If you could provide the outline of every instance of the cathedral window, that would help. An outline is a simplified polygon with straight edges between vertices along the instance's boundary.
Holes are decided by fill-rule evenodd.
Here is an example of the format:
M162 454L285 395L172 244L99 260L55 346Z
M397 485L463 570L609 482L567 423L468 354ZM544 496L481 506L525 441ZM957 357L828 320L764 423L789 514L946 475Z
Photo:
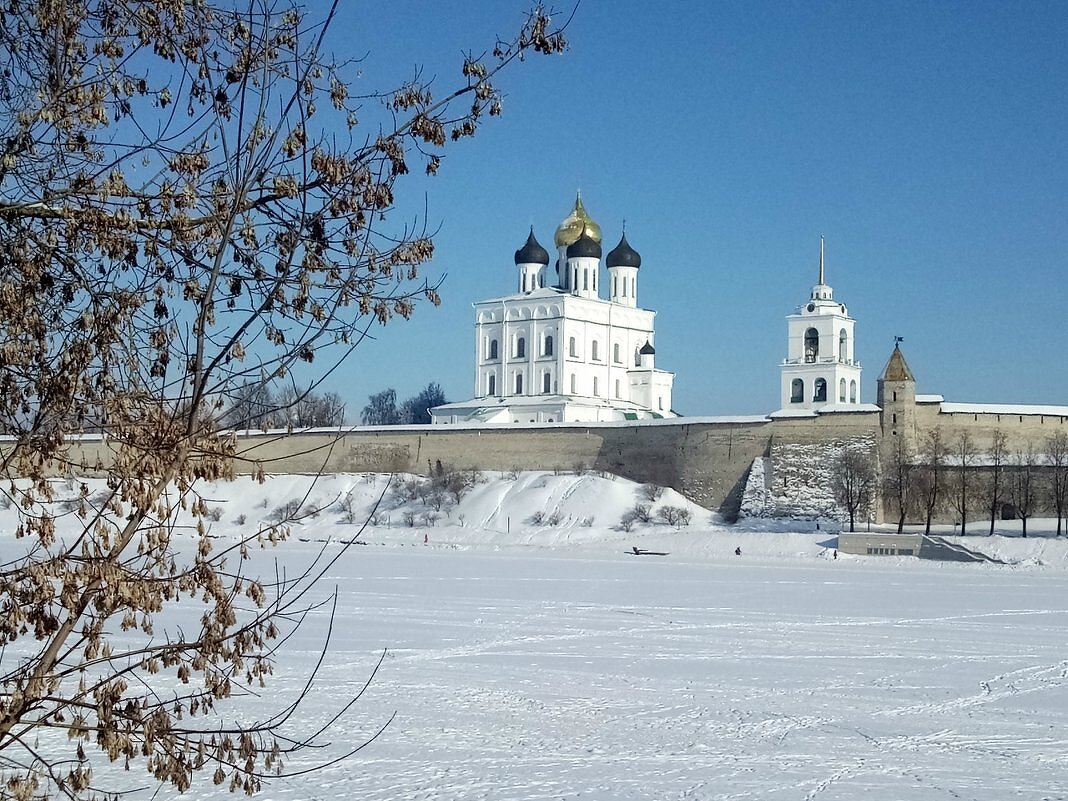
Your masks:
M577 346L575 337L569 337L569 353L570 357L575 358L577 357Z
M515 376L515 394L523 394L523 374L518 372Z
M553 339L552 335L546 335L544 342L543 355L548 356L553 356Z
M857 384L855 380L851 380L850 383L850 403L857 403Z
M593 340L591 344L591 359L595 361L599 361L599 344L597 340Z
M846 329L844 328L840 330L839 341L839 362L848 362L848 335Z
M577 390L577 386L576 377L573 372L570 376L570 390L571 394L576 394Z
M620 347L619 343L613 343L613 362L618 364L621 361L620 356Z
M637 367L641 366L641 362L640 349L636 347L634 353L634 365Z
M599 385L598 378L594 376L593 381L593 395L599 397Z
M802 403L804 399L804 385L802 379L793 379L791 386L791 397L790 399L791 403Z
M846 381L843 377L839 383L839 401L843 403L846 401L846 396L847 388Z
M632 277L631 282L631 297L636 299L636 279Z
M491 396L495 395L495 389L496 391L495 382L495 375L492 374L488 376L487 383L487 394Z
M588 269L583 268L583 290L589 290L589 273Z
M489 342L489 354L488 358L491 360L496 360L498 357L498 342L495 338Z
M617 378L615 381L615 396L617 399L621 398L620 389L620 382Z
M543 373L543 386L542 391L546 394L550 393L551 387L551 373L547 371Z
M810 328L805 332L804 343L804 359L805 363L816 363L819 350L819 332L814 328Z
M515 354L516 358L521 358L525 357L525 337L517 337L516 343Z
M825 379L821 378L816 378L814 385L814 390L813 401L818 402L825 402L827 399L827 383Z

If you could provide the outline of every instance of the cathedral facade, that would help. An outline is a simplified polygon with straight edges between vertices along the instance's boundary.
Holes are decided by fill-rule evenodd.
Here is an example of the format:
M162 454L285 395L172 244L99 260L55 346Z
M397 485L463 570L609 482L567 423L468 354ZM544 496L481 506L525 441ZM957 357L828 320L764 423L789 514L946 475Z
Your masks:
M670 406L674 374L655 367L654 311L638 307L637 294L641 256L628 243L624 232L617 246L603 258L608 280L602 281L602 238L600 226L590 217L578 196L572 211L555 230L554 257L537 241L532 227L525 244L515 253L516 293L475 303L474 395L470 400L442 405L430 410L434 424L474 423L478 424L617 421L676 417Z

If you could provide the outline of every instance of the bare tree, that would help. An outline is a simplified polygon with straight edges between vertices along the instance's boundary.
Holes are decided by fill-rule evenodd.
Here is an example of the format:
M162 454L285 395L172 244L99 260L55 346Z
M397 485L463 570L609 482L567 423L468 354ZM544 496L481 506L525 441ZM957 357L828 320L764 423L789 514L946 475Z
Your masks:
M1049 477L1049 491L1050 501L1057 518L1057 537L1061 536L1062 530L1062 522L1065 517L1065 510L1068 503L1068 435L1063 432L1058 432L1047 438L1045 445L1045 461L1050 466Z
M258 725L219 722L216 709L248 682L267 682L285 616L300 611L302 590L319 573L264 583L241 573L247 540L220 547L208 536L210 508L197 491L201 481L232 478L238 441L218 424L220 414L241 387L276 388L302 374L313 389L377 324L412 315L417 299L438 303L437 287L418 272L434 251L425 231L391 223L397 182L416 165L436 174L447 142L473 135L485 118L501 112L498 72L528 53L558 53L565 41L539 7L514 38L499 39L487 55L464 57L456 85L436 93L419 77L391 90L352 93L355 65L335 64L323 52L334 6L314 20L301 8L250 1L238 7L199 2L94 2L30 3L13 0L0 15L0 426L12 436L0 446L3 485L18 496L20 551L5 553L0 575L0 786L5 797L99 797L115 789L95 785L93 763L122 760L183 792L200 772L251 793L315 738L288 742L278 734L291 709ZM55 476L82 468L71 441L91 430L105 434L107 496L98 502L83 484L71 513L57 522ZM164 631L157 614L177 602L199 605L199 625ZM198 521L193 552L175 547L171 534L178 509L190 509ZM248 536L273 542L286 538L286 519Z
M1032 443L1028 443L1026 447L1016 453L1013 466L1008 475L1008 494L1016 514L1020 518L1022 525L1022 536L1027 538L1027 521L1033 515L1038 499L1038 456Z
M967 431L962 431L952 445L951 454L953 458L951 501L960 521L960 535L966 535L967 514L973 509L975 484L975 469L977 454L973 440Z
M903 436L897 436L893 440L883 484L885 497L892 499L893 506L898 516L897 531L901 534L907 516L914 501L915 457L913 451Z
M876 474L870 449L855 447L846 447L841 450L831 473L831 484L836 502L847 511L849 518L849 531L855 531L855 521L860 510L869 510L875 485Z
M933 518L944 498L946 486L946 465L947 451L940 428L936 427L925 434L921 446L920 460L915 477L917 501L925 516L925 534L929 535Z
M401 422L396 400L396 392L392 387L369 396L368 403L364 408L361 415L361 422L365 425L395 425Z
M1004 493L1003 476L1005 461L1008 454L1007 444L1008 438L1000 429L994 431L990 447L987 453L989 457L989 464L988 479L986 485L987 492L986 505L989 512L990 527L989 534L993 536L995 529L995 524L1002 501L1002 497Z

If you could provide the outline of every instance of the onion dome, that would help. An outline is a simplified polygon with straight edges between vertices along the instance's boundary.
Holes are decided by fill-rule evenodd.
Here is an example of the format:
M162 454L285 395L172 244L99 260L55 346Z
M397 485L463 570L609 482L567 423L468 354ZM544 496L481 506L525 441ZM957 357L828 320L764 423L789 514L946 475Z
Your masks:
M529 235L523 247L515 252L515 264L533 264L548 265L549 261L549 254L538 242L531 227Z
M642 347L639 352L640 355L655 355L655 350L648 340Z
M624 233L619 243L607 256L606 261L606 267L611 268L621 266L639 268L641 265L641 256L628 244Z
M599 244L602 240L601 228L589 215L583 205L580 195L577 194L574 207L568 217L564 219L556 230L554 240L557 248L569 246L577 241L582 234L584 229L593 240Z
M571 244L567 248L566 255L568 259L582 257L591 257L600 260L602 251L599 239L594 239L588 231L584 228L581 232L580 236Z

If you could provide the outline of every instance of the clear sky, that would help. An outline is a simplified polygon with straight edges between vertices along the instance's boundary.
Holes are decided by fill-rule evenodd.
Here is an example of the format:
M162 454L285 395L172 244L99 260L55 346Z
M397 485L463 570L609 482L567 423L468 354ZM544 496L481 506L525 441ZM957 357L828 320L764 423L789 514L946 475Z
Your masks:
M570 51L560 58L533 57L500 80L507 94L503 118L489 122L477 137L449 150L439 177L398 183L399 221L425 212L438 233L430 276L445 275L441 308L423 303L412 320L383 327L327 385L347 397L354 420L370 393L391 385L402 399L437 380L451 401L473 396L473 301L516 291L515 253L531 226L547 248L580 188L586 207L604 231L605 253L617 243L624 218L629 242L643 257L638 283L638 304L656 310L657 366L676 372L674 406L683 415L763 413L778 408L779 364L786 354L786 316L806 299L817 277L819 236L826 236L827 281L856 320L856 353L864 365L862 400L874 402L877 379L898 335L922 393L940 393L953 401L1068 404L1068 289L1068 7L1062 2L661 2L582 0L569 29ZM340 55L366 56L360 81L369 88L409 74L419 63L446 88L465 50L481 50L518 25L525 5L518 2L391 2L347 4L332 42Z

